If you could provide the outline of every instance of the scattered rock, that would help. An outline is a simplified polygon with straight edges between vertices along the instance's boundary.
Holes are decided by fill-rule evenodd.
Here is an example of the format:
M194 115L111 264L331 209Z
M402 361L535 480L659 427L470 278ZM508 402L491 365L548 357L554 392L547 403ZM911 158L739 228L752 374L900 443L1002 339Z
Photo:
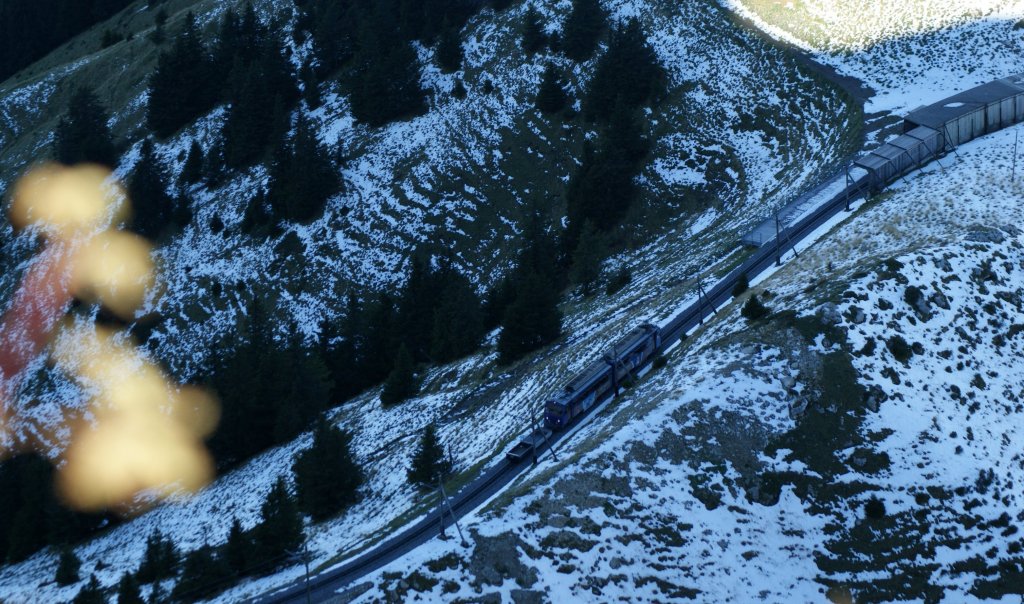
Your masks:
M940 291L936 291L930 295L928 299L931 304L937 307L945 310L949 310L951 306L948 297Z
M621 557L616 556L612 558L609 562L609 567L614 570L616 570L623 566L627 562Z
M475 586L488 585L501 586L506 579L512 579L522 587L532 587L538 580L537 570L527 566L520 560L519 551L520 540L515 535L501 534L491 537L474 534L474 549L470 558L469 569L474 577L472 582Z
M1000 230L996 228L977 225L968 228L965 236L965 240L985 243L1002 243L1005 239L1005 234Z
M823 323L830 325L836 325L842 322L842 317L836 304L829 302L819 307L816 313Z
M854 324L863 324L866 320L866 313L858 306L854 305L849 307L846 313L846 316L849 321Z
M516 604L541 604L545 601L543 592L531 590L519 589L513 589L510 594L512 601Z

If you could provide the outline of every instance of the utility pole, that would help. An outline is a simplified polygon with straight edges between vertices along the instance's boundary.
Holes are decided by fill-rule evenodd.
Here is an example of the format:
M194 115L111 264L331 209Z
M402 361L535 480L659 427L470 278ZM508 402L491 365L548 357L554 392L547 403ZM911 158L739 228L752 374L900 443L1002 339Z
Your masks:
M1015 183L1015 174L1016 166L1018 151L1019 129L1015 129L1015 141L1012 165L1011 184Z
M305 568L305 577L306 599L307 604L311 604L311 590L309 582L309 567L310 557L308 549L308 541L304 539L303 542L303 557Z
M444 489L440 473L438 475L438 488L444 503L453 519L453 522L456 527L463 547L468 547L468 545L461 530L459 523ZM444 536L443 527L444 527L443 518L444 511L442 507L441 513L442 523L441 522L442 532L442 536Z
M777 211L775 214L776 238L775 237L776 247L776 266L781 266L781 253L780 248L781 244L779 215Z

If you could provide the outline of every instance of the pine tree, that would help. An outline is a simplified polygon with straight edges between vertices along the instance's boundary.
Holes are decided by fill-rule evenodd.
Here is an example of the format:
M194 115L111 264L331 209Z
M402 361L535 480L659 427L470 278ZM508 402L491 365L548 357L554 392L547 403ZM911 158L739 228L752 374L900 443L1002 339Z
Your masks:
M293 465L299 509L312 517L314 521L321 521L337 513L358 500L358 487L363 483L363 475L351 451L352 435L333 426L321 419L314 430L312 446L301 453L295 459Z
M541 50L547 42L546 37L540 20L540 16L532 5L530 5L525 15L522 30L522 37L521 44L524 51L531 55Z
M770 314L770 310L759 300L757 294L752 294L741 309L741 315L749 321L753 322L765 317Z
M117 595L117 604L146 604L142 598L139 584L131 573L125 573L122 577L119 583Z
M604 244L601 236L588 220L583 227L578 244L572 255L572 267L570 275L572 281L580 286L584 296L589 296L593 294L595 285L600 276L605 252Z
M182 31L177 37L172 48L158 57L157 66L150 80L150 91L147 112L147 120L150 128L158 137L168 137L210 110L217 101L220 83L213 75L214 71L211 59L202 41L194 15L189 12Z
M454 28L448 27L442 33L439 40L436 51L436 59L443 72L448 73L452 73L460 69L463 59L463 53L458 31Z
M565 108L568 98L562 84L557 70L552 63L548 63L545 69L535 103L536 108L544 113L549 114L557 113L561 111Z
M248 569L252 555L251 553L254 546L252 536L247 532L242 529L240 522L236 517L232 523L224 550L224 559L230 571L238 575L244 574Z
M72 549L68 548L64 548L61 552L58 565L55 576L56 583L61 586L66 586L78 582L80 578L79 571L82 563Z
M499 363L507 364L557 339L561 334L561 314L558 308L558 292L553 289L549 281L534 272L528 275L522 280L518 294L515 300L508 308L505 313L498 342Z
M439 273L433 269L431 259L416 255L412 258L409 276L402 290L398 310L398 330L414 361L425 361L429 359L432 330L432 322L438 299L439 290L443 287Z
M618 104L628 111L652 103L662 94L667 76L654 50L649 43L638 20L634 18L613 30L608 49L599 59L585 101L585 110L590 119L608 120Z
M360 36L360 51L351 88L350 100L352 113L357 120L376 127L396 120L420 115L426 111L426 98L420 82L419 68L415 51L409 43L394 39L395 26L393 17L385 16L386 9L381 2L372 18L366 20Z
M84 586L81 589L72 601L73 604L106 604L106 599L95 575L91 575L88 583Z
M452 464L439 441L435 424L429 424L425 429L412 460L412 464L407 474L410 483L423 488L433 488L439 480L445 479L452 471Z
M430 357L435 363L442 363L462 358L477 349L484 335L483 316L480 299L472 285L466 277L450 267L446 272L445 284L439 295L433 318L433 328L431 340Z
M606 15L598 0L572 0L572 9L566 20L563 28L562 47L564 54L569 58L577 62L584 62L593 56L601 36L606 26Z
M267 496L261 508L261 522L254 530L257 559L264 563L275 562L288 552L293 551L302 545L304 538L302 519L294 498L290 493L284 479L279 477Z
M277 150L271 169L271 177L268 195L273 214L277 219L307 223L322 215L326 201L340 189L340 179L327 151L319 141L315 131L301 114L296 125L294 135Z
M390 406L403 401L415 395L418 391L414 370L414 364L412 356L404 343L399 349L393 368L386 380L380 396L381 401L384 406Z
M197 184L202 178L203 168L205 161L205 156L202 148L196 140L193 140L179 177L179 181L184 184Z
M201 600L222 590L225 585L230 573L225 564L213 551L209 546L204 545L188 554L184 560L181 577L172 591L172 597L178 602L193 602Z
M101 104L94 91L86 86L76 90L71 98L67 112L61 119L55 132L56 160L67 165L82 163L96 163L113 168L117 162L117 155L113 142L113 136L109 127L110 115Z
M143 559L136 573L136 577L139 583L146 584L160 581L164 579L171 578L176 575L180 561L180 556L176 547L170 539L163 536L161 532L157 530L147 538L146 550Z
M174 200L168 192L168 179L164 168L156 154L152 140L147 138L143 142L140 153L140 158L129 180L128 187L128 195L131 201L133 210L132 229L146 238L156 238L171 221L174 214Z

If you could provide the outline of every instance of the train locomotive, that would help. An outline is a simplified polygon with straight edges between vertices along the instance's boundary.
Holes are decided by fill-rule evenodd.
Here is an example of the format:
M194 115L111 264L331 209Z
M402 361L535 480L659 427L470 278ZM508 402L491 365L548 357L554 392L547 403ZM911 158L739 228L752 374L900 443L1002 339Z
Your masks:
M654 325L646 323L631 331L598 360L590 365L560 391L544 403L543 426L537 428L511 449L507 455L510 460L518 462L539 450L552 432L563 430L578 417L585 413L610 393L617 395L623 382L647 363L660 349L662 342L661 329Z

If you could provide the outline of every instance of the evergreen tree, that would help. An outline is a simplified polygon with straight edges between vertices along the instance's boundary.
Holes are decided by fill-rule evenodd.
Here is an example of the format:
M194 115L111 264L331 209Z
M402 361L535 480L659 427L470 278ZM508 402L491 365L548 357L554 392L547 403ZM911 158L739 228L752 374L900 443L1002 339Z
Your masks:
M198 183L202 178L205 156L201 147L197 141L193 140L179 177L181 183L190 185Z
M408 42L394 39L395 24L393 19L384 14L386 10L381 2L374 16L363 29L360 45L361 49L352 82L350 100L352 112L356 119L371 126L380 126L399 119L420 115L426 111L425 91L421 87L416 53Z
M450 460L446 454L438 439L436 428L435 424L429 424L425 429L412 460L412 464L407 474L410 483L423 488L431 488L435 486L439 479L443 480L450 474L453 468Z
M319 79L311 61L307 59L300 68L299 74L299 78L303 86L303 97L309 109L314 110L318 108L322 105L322 99L319 86Z
M261 508L261 522L254 530L257 559L263 563L270 563L280 560L287 552L295 550L302 545L304 538L302 519L294 498L290 493L283 479L279 477L267 496Z
M757 294L752 294L741 309L741 315L749 321L753 322L765 317L770 314L770 310L759 300Z
M388 294L381 292L365 312L365 319L361 327L359 339L362 345L358 350L357 363L360 372L365 378L367 385L379 383L391 373L398 348L396 333L397 322L394 302Z
M93 90L85 86L76 90L71 97L67 113L60 119L55 134L56 160L66 165L72 165L80 163L96 163L113 168L117 162L117 155L113 142L113 137L108 125L110 117Z
M570 275L572 281L580 286L584 296L589 296L593 294L595 285L600 276L605 250L602 237L588 220L584 226L577 246L572 255L572 267Z
M525 15L522 30L522 37L521 44L524 50L529 54L534 54L542 49L547 41L541 22L540 17L534 7L530 5Z
M79 571L82 563L72 549L68 548L64 548L61 552L57 569L55 575L55 580L58 585L65 586L75 583L79 581Z
M106 599L95 575L91 575L88 583L84 586L81 589L72 601L73 604L106 604Z
M314 430L312 446L299 454L294 460L293 467L299 509L312 517L314 521L321 521L337 513L358 500L358 489L363 481L363 475L351 451L352 435L321 420Z
M557 70L552 63L548 63L545 69L535 103L537 109L544 113L551 114L560 112L565 108L568 98L562 84Z
M230 573L225 564L213 551L209 546L204 545L188 554L184 560L181 577L172 591L172 597L178 602L193 602L201 600L222 590L225 585Z
M333 384L331 400L337 403L344 401L365 388L365 377L359 372L357 356L357 351L362 348L360 337L362 332L363 310L355 291L349 291L346 296L346 313L340 321L325 321L321 326L322 340L321 354L328 369Z
M401 402L415 395L418 391L414 370L414 364L412 356L404 343L399 349L395 362L394 367L388 376L381 393L380 398L383 405L388 406Z
M440 273L433 269L430 258L421 257L417 255L412 258L409 276L402 290L399 305L397 322L402 341L406 344L414 361L428 361L431 342L433 317L437 304L439 290L443 287Z
M156 582L176 576L180 560L180 555L175 545L170 539L163 536L161 532L157 530L147 538L146 550L142 561L136 573L136 577L139 583L144 584Z
M143 236L152 239L157 237L172 220L175 208L174 200L168 192L168 180L164 167L156 155L152 140L147 138L143 142L140 153L140 158L129 180L127 193L132 204L133 212L132 229Z
M442 33L439 40L436 51L436 59L443 72L448 73L452 73L460 69L463 59L463 53L458 31L451 27L447 27Z
M572 9L566 20L563 28L562 47L565 56L577 62L584 62L593 56L601 36L606 26L606 15L598 0L572 0Z
M142 598L139 584L131 573L125 573L119 582L117 596L117 604L146 604Z
M655 52L648 42L639 21L634 18L613 30L608 49L599 59L589 86L585 107L588 116L592 119L608 120L618 104L629 110L653 103L662 93L667 76Z
M224 560L230 571L238 575L242 575L247 571L250 564L251 555L254 545L253 540L251 535L242 529L240 522L236 517L232 523L224 551Z
M505 313L498 342L499 362L503 364L509 363L557 339L561 334L561 314L558 308L558 293L545 278L535 273L526 276L520 284L518 294Z
M149 127L159 137L168 137L210 110L217 100L220 84L213 76L214 71L212 61L203 43L193 13L188 13L182 32L177 37L172 48L158 57L157 66L150 80L150 90L147 117Z
M484 335L483 316L480 299L472 285L466 277L450 267L446 272L444 287L439 294L433 318L433 327L430 352L430 357L434 362L442 363L462 358L477 349Z
M303 430L309 421L328 404L331 385L327 370L316 351L306 348L298 338L285 342L276 342L271 315L275 307L271 300L255 298L248 303L245 322L240 326L239 341L232 353L220 360L213 376L214 389L222 396L222 420L210 443L211 448L221 465L229 466L273 445L291 439Z
M296 125L294 135L277 150L271 169L271 176L268 195L273 214L276 218L307 223L322 215L326 201L341 188L338 174L330 159L330 155L319 141L315 132L301 114Z
M571 178L566 192L568 223L564 238L565 250L570 251L575 250L584 224L589 220L599 232L608 233L625 217L637 194L635 180L643 166L650 144L642 135L643 129L635 112L618 103L599 139L597 149L587 143L581 164Z

